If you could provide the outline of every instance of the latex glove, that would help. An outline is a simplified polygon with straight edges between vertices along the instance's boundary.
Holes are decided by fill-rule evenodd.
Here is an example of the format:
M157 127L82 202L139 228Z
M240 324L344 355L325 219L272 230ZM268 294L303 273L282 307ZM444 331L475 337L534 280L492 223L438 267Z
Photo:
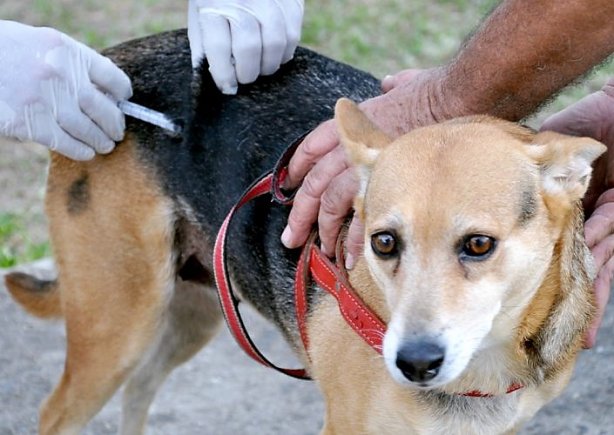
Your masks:
M130 98L132 91L129 78L107 58L56 30L49 28L37 28L14 22L0 20L0 135L21 140L31 140L42 144L68 157L78 160L93 159L95 152L108 153L123 136L125 127L124 117L115 102Z
M204 55L208 59L210 72L218 88L225 94L236 94L239 83L250 83L256 80L259 75L269 75L274 73L281 65L292 58L300 37L304 5L302 0L189 0L188 11L188 35L194 69L198 66Z
M600 157L594 165L590 188L583 201L587 219L585 223L585 235L587 244L593 254L598 273L594 283L594 287L597 304L597 314L585 338L585 347L592 347L595 343L598 329L602 320L609 297L614 273L614 110L614 78L608 81L600 91L590 94L567 108L549 117L542 126L540 130L552 130L562 133L578 136L588 136L600 141L608 147L607 153Z

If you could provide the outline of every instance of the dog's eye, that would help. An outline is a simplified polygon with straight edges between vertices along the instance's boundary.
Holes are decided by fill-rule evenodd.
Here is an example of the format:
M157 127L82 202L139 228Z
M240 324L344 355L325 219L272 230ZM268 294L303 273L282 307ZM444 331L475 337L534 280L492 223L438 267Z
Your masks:
M394 234L387 232L382 232L371 235L371 246L373 250L377 255L381 257L388 258L395 256L398 252L398 244Z
M491 237L483 235L471 235L464 240L461 250L461 254L467 257L474 259L482 259L493 251L495 246L495 239Z

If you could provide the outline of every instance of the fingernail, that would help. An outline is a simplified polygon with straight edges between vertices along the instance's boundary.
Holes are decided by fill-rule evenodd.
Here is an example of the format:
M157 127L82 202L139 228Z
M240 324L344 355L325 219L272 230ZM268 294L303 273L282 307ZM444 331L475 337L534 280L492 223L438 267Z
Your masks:
M292 248L291 244L292 238L292 232L289 226L287 226L284 230L281 236L281 241L283 245L287 248Z
M228 95L234 95L237 93L238 89L238 85L233 85L235 86L229 85L225 85L224 87L223 85L222 93Z
M383 79L381 84L384 89L388 86L391 86L393 77L392 75L386 75Z
M327 246L323 244L325 243L320 242L320 248L321 252L325 254L326 256L330 256L326 247Z
M107 154L111 152L115 147L115 142L111 141L107 141L109 142L105 142L99 149L98 152L102 154Z
M345 259L345 268L348 270L352 270L354 266L354 256L351 254L347 254L346 258Z

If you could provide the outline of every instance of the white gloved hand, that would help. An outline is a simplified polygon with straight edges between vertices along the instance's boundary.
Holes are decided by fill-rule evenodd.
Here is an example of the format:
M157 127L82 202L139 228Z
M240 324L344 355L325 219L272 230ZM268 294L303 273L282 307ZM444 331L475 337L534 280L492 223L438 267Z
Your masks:
M109 153L123 136L125 127L125 117L117 107L117 101L130 98L132 91L129 77L107 58L97 53L92 49L51 28L37 28L14 22L0 20L0 135L21 140L31 140L47 146L51 149L76 160L85 160L93 158L96 152Z
M235 94L239 83L251 83L260 75L269 75L274 73L281 65L292 58L300 37L304 5L303 0L189 0L188 11L188 35L191 51L193 68L197 67L203 57L206 56L211 74L218 88L225 94Z

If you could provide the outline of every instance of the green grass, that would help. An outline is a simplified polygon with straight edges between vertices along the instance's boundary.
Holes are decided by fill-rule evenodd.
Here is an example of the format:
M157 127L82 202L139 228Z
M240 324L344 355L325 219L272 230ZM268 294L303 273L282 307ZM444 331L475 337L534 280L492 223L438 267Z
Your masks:
M20 263L33 261L50 255L50 249L49 242L36 243L31 241L23 224L23 217L10 213L4 213L0 215L0 268L12 267Z

